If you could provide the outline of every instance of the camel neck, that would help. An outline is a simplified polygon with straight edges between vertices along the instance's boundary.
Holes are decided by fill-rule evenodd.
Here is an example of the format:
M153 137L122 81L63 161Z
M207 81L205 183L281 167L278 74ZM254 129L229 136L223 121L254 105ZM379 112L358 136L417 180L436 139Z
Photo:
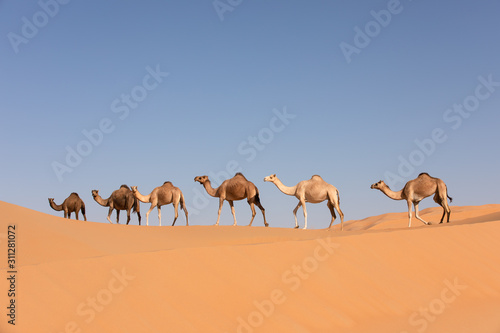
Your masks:
M279 190L285 194L289 195L294 196L296 191L297 186L290 187L286 186L277 178L276 179L273 183L277 186Z
M63 204L59 205L55 204L55 202L51 201L50 204L51 208L57 211L59 211L63 210L62 205Z
M211 185L211 184L210 180L207 180L207 181L203 183L203 185L208 194L213 197L217 197L217 189L214 189Z
M109 206L109 198L107 199L103 199L100 195L96 195L98 196L94 196L96 197L94 198L96 202L102 206L106 207Z
M401 200L403 199L402 194L402 190L401 190L397 192L392 191L388 186L384 186L384 187L380 189L385 195L394 200Z
M151 194L150 194L146 196L142 195L137 189L133 194L135 198L136 198L141 201L141 202L146 203L150 202Z

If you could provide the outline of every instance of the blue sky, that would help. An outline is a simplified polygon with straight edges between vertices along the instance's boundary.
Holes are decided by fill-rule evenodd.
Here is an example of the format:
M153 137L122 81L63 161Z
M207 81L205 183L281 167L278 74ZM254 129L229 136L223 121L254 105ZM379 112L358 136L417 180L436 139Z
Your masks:
M62 217L47 205L50 196L59 204L72 192L78 192L86 204L88 220L106 223L107 210L92 200L91 189L98 189L105 198L122 184L137 185L144 195L169 179L183 191L190 211L191 225L213 225L217 216L218 199L208 197L193 177L206 174L221 179L237 170L258 186L269 224L275 227L292 227L296 198L284 195L272 184L262 182L265 176L275 173L289 187L317 173L339 189L346 221L391 212L404 212L407 204L391 200L368 186L383 178L396 190L423 171L446 181L454 205L477 205L498 203L500 122L499 1L277 1L95 1L42 1L0 2L0 97L0 137L2 156L0 163L0 200ZM309 228L325 228L331 219L326 204L308 204ZM251 213L246 201L234 203L239 224L247 225ZM232 225L232 217L227 202L221 214L221 224ZM173 208L163 207L163 225L171 223ZM150 214L150 225L158 225L156 209ZM436 206L430 197L422 202L421 208ZM253 225L264 225L259 211ZM144 218L149 204L140 205ZM303 226L302 210L298 210L299 224ZM185 224L182 214L177 223Z

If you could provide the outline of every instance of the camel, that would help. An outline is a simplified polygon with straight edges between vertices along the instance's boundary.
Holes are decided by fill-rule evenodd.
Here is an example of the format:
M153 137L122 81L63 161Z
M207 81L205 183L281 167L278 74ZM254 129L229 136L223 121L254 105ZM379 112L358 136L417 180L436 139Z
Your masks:
M98 190L92 190L92 195L95 201L102 206L109 207L109 212L107 218L107 220L111 223L110 217L113 210L116 210L116 221L119 225L119 216L120 210L127 210L127 225L129 224L130 218L130 213L132 209L138 214L139 225L141 224L140 205L139 201L134 197L132 192L127 185L122 185L119 189L112 192L111 196L107 199L102 199L102 197L98 194Z
M61 205L56 205L53 198L48 198L49 203L50 207L57 211L64 211L64 218L70 219L71 213L75 211L76 220L78 220L78 214L81 209L82 213L85 221L86 221L85 205L83 201L77 193L73 192L65 199Z
M303 229L307 229L307 217L306 202L315 203L319 203L327 200L327 205L331 212L332 218L328 229L330 229L336 217L335 208L341 217L341 230L343 230L343 225L344 215L340 208L340 198L338 189L334 186L326 182L318 175L314 175L308 180L301 181L296 185L292 187L285 186L278 178L275 173L274 174L264 178L264 181L274 183L281 192L288 195L294 196L300 201L293 211L295 222L295 228L299 228L296 214L300 206L302 206L304 215L305 225Z
M246 198L252 212L252 217L248 226L251 226L256 214L254 205L257 205L260 209L263 215L265 227L269 227L265 215L265 210L260 202L259 192L256 186L251 182L246 179L242 173L238 172L233 178L226 180L216 189L212 188L210 181L207 176L198 176L193 179L203 185L205 189L210 196L219 198L219 205L217 223L214 225L219 226L220 215L224 200L228 201L234 220L233 226L237 225L233 201L237 200L241 200Z
M147 222L148 227L148 218L150 213L154 207L157 207L158 211L159 226L161 226L161 205L167 205L172 203L174 207L175 215L172 225L173 227L178 217L178 206L180 202L180 204L185 213L186 219L186 224L188 227L188 212L185 203L184 197L180 189L176 187L169 181L167 181L161 186L155 188L149 195L145 196L138 191L137 186L133 186L131 187L134 197L142 202L147 203L151 203L151 207L146 214Z
M447 187L441 179L432 177L427 173L420 173L416 179L411 180L406 183L403 189L397 192L392 191L382 180L376 183L371 185L371 189L377 189L383 192L385 195L394 200L406 200L408 205L408 214L409 220L408 227L411 227L412 211L412 203L414 207L416 218L428 226L432 223L424 221L419 215L418 205L421 200L434 194L433 200L444 208L440 223L442 223L446 214L447 216L447 224L449 222L451 211L450 207L448 206L447 197L452 203L452 198L447 195Z

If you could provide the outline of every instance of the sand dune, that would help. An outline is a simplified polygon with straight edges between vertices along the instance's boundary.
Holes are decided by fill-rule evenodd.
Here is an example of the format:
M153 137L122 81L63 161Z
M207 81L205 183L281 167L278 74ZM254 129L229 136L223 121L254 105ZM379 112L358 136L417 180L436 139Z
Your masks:
M2 309L0 332L332 332L500 332L500 205L452 207L451 223L427 226L416 220L408 230L406 213L392 213L344 223L345 230L302 230L257 227L205 226L148 227L131 225L127 226L69 220L0 202L1 283L0 290ZM8 225L15 225L15 274L7 265ZM440 220L442 208L423 209L420 216L434 222ZM9 301L15 300L15 326L8 323ZM14 275L15 297L8 297L11 282L6 278Z

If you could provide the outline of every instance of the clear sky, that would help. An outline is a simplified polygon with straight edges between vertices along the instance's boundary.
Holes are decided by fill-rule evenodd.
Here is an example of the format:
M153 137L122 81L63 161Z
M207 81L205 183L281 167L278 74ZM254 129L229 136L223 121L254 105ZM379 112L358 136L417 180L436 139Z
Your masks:
M380 214L406 211L406 203L391 200L369 186L382 178L396 191L422 171L445 180L454 205L479 205L499 202L500 84L499 2L488 0L472 1L298 1L249 1L245 0L195 1L0 1L0 143L0 200L62 217L48 206L48 196L60 203L72 192L78 192L86 204L88 220L106 223L107 209L93 201L90 190L97 188L105 199L122 184L137 185L144 195L169 179L184 192L193 226L213 224L217 216L218 199L207 197L201 185L193 181L195 176L207 174L216 183L239 170L257 186L271 227L293 227L292 211L298 200L280 192L273 184L262 182L265 176L275 173L289 187L317 173L339 189L346 221ZM308 204L309 228L326 228L330 220L327 204ZM250 220L250 209L245 201L234 203L239 224L244 225ZM233 224L228 203L224 204L220 224ZM173 208L163 207L162 224L171 224ZM421 208L436 206L431 197L422 201ZM158 225L156 209L150 214L150 225ZM263 226L262 216L258 210L254 226ZM141 204L143 219L150 204ZM302 210L298 211L299 223L303 226ZM186 223L182 213L177 224Z

